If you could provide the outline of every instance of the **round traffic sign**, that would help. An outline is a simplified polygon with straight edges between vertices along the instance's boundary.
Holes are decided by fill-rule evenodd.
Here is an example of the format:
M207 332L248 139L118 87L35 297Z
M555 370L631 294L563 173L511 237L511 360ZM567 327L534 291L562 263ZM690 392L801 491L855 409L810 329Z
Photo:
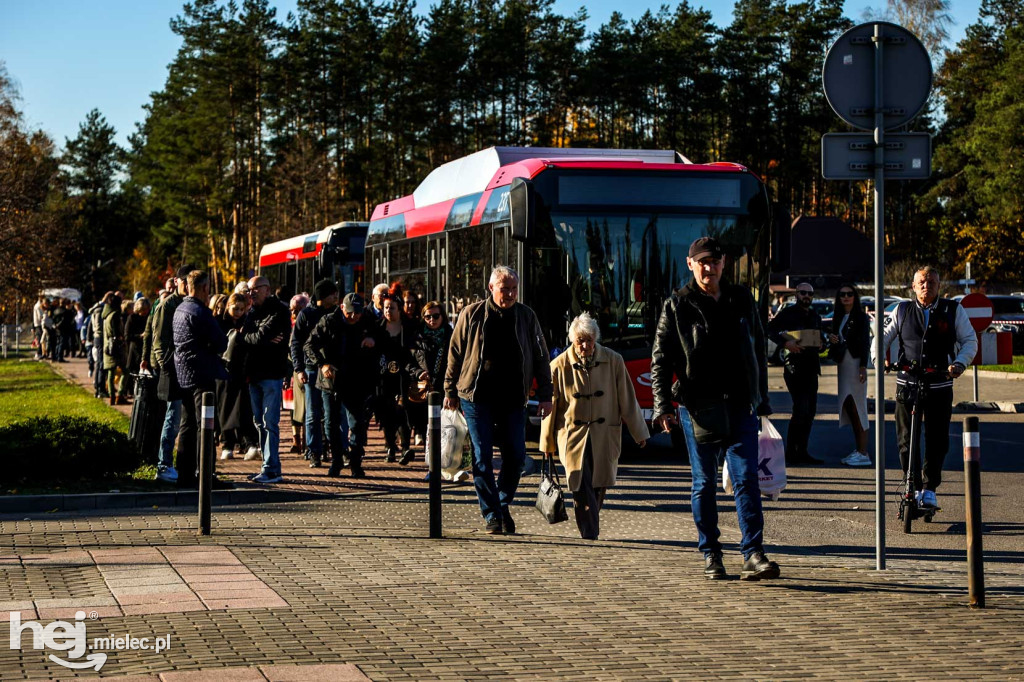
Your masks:
M926 103L932 86L932 64L926 49L914 34L901 26L887 22L870 22L853 27L840 36L827 51L822 74L824 91L829 104L837 115L852 126L864 130L873 130L875 126L875 25L879 26L882 41L882 108L885 112L884 129L889 130L903 126L919 114Z
M977 332L982 332L990 325L993 319L993 307L989 298L983 294L977 293L973 293L966 296L961 300L961 304L967 313L973 328Z

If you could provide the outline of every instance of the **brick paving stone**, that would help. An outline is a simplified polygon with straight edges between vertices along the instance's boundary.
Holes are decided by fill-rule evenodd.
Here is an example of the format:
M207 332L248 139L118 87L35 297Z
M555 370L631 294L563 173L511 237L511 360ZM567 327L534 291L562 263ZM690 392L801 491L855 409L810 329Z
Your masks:
M61 619L74 620L76 613L84 611L89 618L93 614L99 617L119 617L124 615L120 607L114 606L94 606L86 605L80 608L38 608L39 620L48 620Z
M216 679L220 682L266 682L266 678L256 667L234 667L230 668L222 668L215 671L207 670L161 673L160 678L161 682L206 682L212 679Z
M159 614L175 612L198 611L203 611L207 609L199 600L182 600L164 603L151 602L147 603L125 604L121 607L125 615L142 615Z

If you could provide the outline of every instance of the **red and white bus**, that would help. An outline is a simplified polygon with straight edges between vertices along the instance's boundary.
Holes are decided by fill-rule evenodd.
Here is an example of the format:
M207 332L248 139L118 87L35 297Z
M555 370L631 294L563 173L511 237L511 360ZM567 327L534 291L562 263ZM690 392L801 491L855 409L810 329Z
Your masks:
M553 355L566 347L568 323L582 311L590 311L600 323L602 343L623 355L635 383L636 394L648 417L651 408L650 353L661 304L671 291L689 280L685 261L689 244L698 236L713 235L720 239L729 256L728 277L748 286L766 303L773 214L766 189L759 178L742 166L730 163L694 164L674 151L492 147L442 165L430 173L411 195L376 205L367 235L365 257L371 283L399 281L425 299L441 300L453 319L463 307L486 296L487 277L496 264L510 265L521 274L520 300L537 312Z
M291 294L304 292L311 293L316 282L324 278L334 280L342 292L364 291L364 245L368 228L368 222L341 222L327 227L322 230L268 244L261 249L259 261L260 274L270 280L272 290L282 287Z

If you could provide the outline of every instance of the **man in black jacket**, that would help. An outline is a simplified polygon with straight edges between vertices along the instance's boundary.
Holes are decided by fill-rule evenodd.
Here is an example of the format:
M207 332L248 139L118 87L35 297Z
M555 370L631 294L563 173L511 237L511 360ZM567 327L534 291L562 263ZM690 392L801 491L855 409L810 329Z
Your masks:
M264 277L254 277L248 282L253 305L243 326L242 339L248 346L245 365L251 403L259 437L263 460L262 471L251 479L259 483L277 483L282 481L279 451L279 426L282 402L282 391L292 369L287 357L291 323L289 308L271 293L270 282Z
M718 467L724 455L732 478L744 560L741 576L743 580L775 579L780 573L778 565L767 558L763 549L763 520L758 471L758 415L769 415L765 340L760 318L750 291L743 287L720 282L725 265L723 249L717 240L706 236L691 243L687 264L695 278L666 300L658 323L651 361L655 424L667 433L673 424L679 424L686 438L692 473L691 507L705 561L704 575L708 579L725 579L716 500ZM678 420L672 401L680 403Z
M820 365L819 354L823 325L820 316L812 309L813 287L805 282L796 286L797 303L781 310L768 324L768 336L779 346L783 348L785 382L793 403L792 414L786 439L786 464L795 466L821 464L822 460L812 457L808 451L808 442L816 410ZM809 344L802 344L786 332L803 331L803 336L817 337Z
M310 462L310 468L320 468L323 451L323 431L330 433L335 429L348 429L339 423L337 415L328 410L326 422L324 406L331 401L331 393L325 393L316 388L317 367L315 358L306 354L305 345L312 331L323 316L333 311L338 305L338 288L334 282L325 279L314 285L314 303L301 310L296 317L292 332L290 344L290 354L294 372L303 386L294 388L304 390L306 408L305 413L306 457Z
M335 311L323 316L310 334L305 346L307 356L314 359L318 369L316 386L331 397L325 403L325 413L331 412L330 422L341 424L343 415L350 431L346 440L343 428L331 429L327 433L331 441L332 461L328 476L339 476L345 454L347 453L353 478L364 478L365 473L361 465L365 449L367 432L372 411L371 397L375 391L379 373L379 353L374 350L381 338L382 330L370 313L364 313L364 300L359 294L349 293Z

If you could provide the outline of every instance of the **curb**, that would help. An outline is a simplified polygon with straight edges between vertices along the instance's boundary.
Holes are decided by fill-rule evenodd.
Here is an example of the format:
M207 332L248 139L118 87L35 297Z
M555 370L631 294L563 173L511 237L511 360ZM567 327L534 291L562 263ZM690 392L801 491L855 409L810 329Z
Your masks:
M988 412L1019 413L1024 412L1024 403L1017 403L1010 401L979 402L967 401L962 401L954 406L954 412Z
M43 495L0 496L0 513L46 512L165 507L198 507L198 490L187 491L65 494ZM211 497L211 506L220 506L302 501L325 498L324 494L291 490L247 489L212 490Z
M1006 372L991 370L979 370L978 373L979 377L1020 381L1024 381L1024 373L1012 372Z

